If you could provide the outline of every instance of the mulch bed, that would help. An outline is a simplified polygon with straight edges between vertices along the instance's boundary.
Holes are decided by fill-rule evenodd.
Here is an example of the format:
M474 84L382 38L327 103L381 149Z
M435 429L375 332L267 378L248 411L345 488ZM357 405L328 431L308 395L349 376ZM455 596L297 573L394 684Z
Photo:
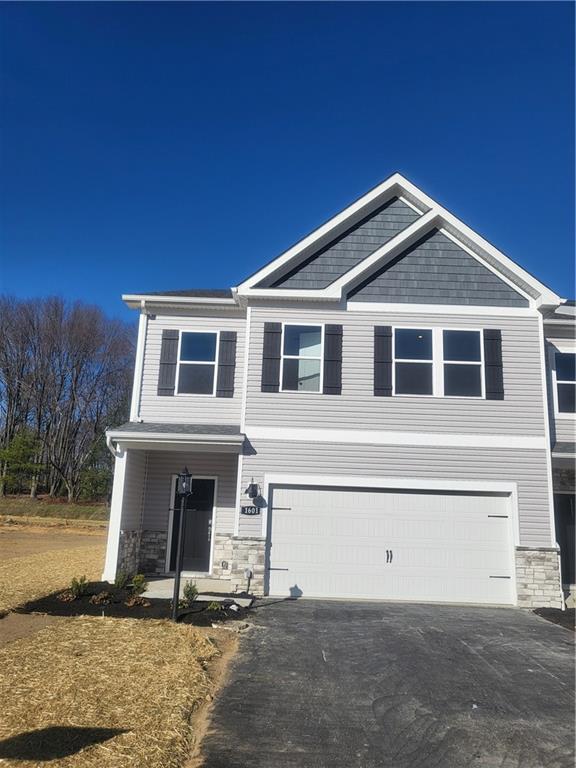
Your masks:
M61 600L62 594L68 590L60 590L38 599L19 606L14 612L21 613L42 613L55 616L103 616L116 618L167 619L171 617L171 601L164 599L150 599L143 595L145 605L126 605L132 593L127 589L118 589L106 582L90 582L85 595L73 600ZM231 597L230 602L218 610L208 610L209 602L195 601L190 608L184 608L180 610L179 622L199 626L210 626L214 623L230 621L244 620L249 609L238 606L238 611L229 607L234 603ZM92 597L106 591L110 595L110 601L106 603L91 602Z
M533 611L537 615L549 621L572 631L576 631L576 609L572 608L563 611L559 609L549 608L539 608Z

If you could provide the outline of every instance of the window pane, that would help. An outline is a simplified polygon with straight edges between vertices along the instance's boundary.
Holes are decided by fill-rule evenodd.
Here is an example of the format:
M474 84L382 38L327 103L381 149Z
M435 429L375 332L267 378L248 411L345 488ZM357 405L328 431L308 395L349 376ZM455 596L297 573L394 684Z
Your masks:
M284 326L284 354L289 355L309 357L320 357L321 353L321 328L316 326Z
M283 368L283 381L282 388L286 390L319 392L320 387L320 370L321 360L291 359L284 359Z
M556 353L556 376L558 381L576 381L576 354L570 353Z
M401 359L432 359L432 330L403 329L395 329L395 357Z
M417 394L432 395L432 363L395 363L395 394Z
M480 333L477 331L452 331L448 330L443 332L444 360L457 361L476 361L480 362L481 358L480 341Z
M216 355L216 334L212 333L193 333L187 332L182 334L180 355L180 359L186 361L215 361Z
M481 378L481 366L477 365L458 365L446 364L444 367L444 396L474 396L478 397L482 395Z
M189 364L181 364L179 370L178 393L197 394L213 394L215 365Z
M558 384L558 410L562 413L576 413L576 384Z

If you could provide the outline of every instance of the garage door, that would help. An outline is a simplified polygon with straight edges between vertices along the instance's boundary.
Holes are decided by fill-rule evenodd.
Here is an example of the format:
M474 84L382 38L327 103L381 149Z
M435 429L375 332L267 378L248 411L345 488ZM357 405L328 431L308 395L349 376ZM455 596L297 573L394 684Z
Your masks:
M272 488L270 526L269 594L311 597L383 599L509 604L514 602L509 495L420 492L390 490L295 487Z

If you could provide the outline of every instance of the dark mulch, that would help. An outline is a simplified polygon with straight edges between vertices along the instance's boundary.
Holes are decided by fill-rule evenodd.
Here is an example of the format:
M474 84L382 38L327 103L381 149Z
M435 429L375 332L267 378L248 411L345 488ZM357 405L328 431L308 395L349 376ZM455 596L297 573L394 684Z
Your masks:
M145 598L149 605L143 606L139 605L129 606L125 604L130 596L129 590L121 590L106 582L90 582L86 594L80 598L65 602L58 597L67 590L61 590L34 601L29 602L18 607L14 612L21 613L40 613L55 616L104 616L118 618L158 619L171 618L171 600ZM179 619L182 623L193 624L199 626L211 626L213 622L244 619L248 610L240 607L238 611L234 611L227 605L218 610L207 610L209 603L196 600L191 608L181 609ZM106 604L95 604L90 602L91 597L105 591L111 593L111 601Z
M573 608L564 610L549 608L539 608L533 611L537 615L549 621L572 631L576 631L576 609Z

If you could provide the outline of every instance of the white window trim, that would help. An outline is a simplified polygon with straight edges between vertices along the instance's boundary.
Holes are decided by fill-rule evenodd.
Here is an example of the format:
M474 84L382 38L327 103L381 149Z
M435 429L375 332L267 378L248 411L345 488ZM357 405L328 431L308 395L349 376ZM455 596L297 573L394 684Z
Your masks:
M569 382L558 381L556 370L556 353L563 353L576 354L576 344L568 340L561 341L549 341L548 358L552 382L552 394L555 419L572 421L576 420L576 413L564 412L559 412L558 393L558 383L571 383Z
M203 329L187 329L179 329L178 349L177 356L177 367L175 385L175 395L181 397L215 397L216 393L220 346L220 330L215 331ZM213 388L212 393L179 393L179 387L180 369L181 365L191 365L189 364L200 365L207 365L214 366L214 371ZM210 334L216 336L216 352L214 361L181 361L180 357L181 353L182 336L186 333Z
M282 322L281 347L280 384L279 392L316 395L323 394L324 364L324 357L325 325L318 323L294 322ZM305 390L285 389L283 385L284 359L292 359L319 360L320 364L320 371L319 388L317 391L311 390ZM311 328L319 328L321 332L321 343L320 356L308 356L284 355L284 345L285 327L293 326Z
M393 339L392 362L393 366L392 385L392 393L394 397L421 398L440 398L454 400L486 400L485 384L484 337L484 329L473 328L443 327L401 326L393 326ZM480 367L481 395L444 395L444 364L451 364L474 365ZM423 394L396 393L396 367L396 363L425 363L432 365L432 394ZM480 335L480 361L452 361L444 359L443 340L443 331L460 331L475 332ZM406 330L418 331L432 331L432 359L414 359L396 358L396 330Z

